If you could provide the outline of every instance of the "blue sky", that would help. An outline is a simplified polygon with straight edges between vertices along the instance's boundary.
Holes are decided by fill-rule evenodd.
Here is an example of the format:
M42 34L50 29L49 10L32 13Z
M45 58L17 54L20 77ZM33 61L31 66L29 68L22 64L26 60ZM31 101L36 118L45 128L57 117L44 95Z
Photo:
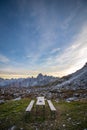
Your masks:
M14 0L1 0L0 3L0 77L9 78L15 78L22 77L35 76L39 73L56 76L63 76L71 73L74 72L83 66L87 60L87 1L85 0Z

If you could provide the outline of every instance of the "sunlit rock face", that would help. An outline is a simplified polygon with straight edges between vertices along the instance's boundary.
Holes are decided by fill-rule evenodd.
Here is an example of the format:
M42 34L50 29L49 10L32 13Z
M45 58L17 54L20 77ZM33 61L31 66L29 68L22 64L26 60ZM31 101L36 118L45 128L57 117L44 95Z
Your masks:
M83 68L82 68L74 73L70 75L63 77L63 82L59 84L58 84L52 88L55 90L56 89L74 89L72 90L81 89L87 89L87 63L86 63Z

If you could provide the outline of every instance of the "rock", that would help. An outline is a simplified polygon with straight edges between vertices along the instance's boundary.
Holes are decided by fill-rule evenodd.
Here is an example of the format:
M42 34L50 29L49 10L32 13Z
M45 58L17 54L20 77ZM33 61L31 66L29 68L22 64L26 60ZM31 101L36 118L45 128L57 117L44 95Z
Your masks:
M20 130L25 130L22 128L20 128Z
M0 100L0 104L2 104L6 102L4 100Z
M67 125L63 124L63 128L64 127Z
M69 116L68 112L66 115L67 116Z
M80 124L80 122L77 122L77 124Z
M17 127L15 125L10 128L7 130L16 130Z
M67 102L76 101L77 99L77 97L69 97L71 98L67 98L66 101Z
M57 99L54 101L58 103L60 101Z
M70 117L66 120L70 121L71 119L71 117Z
M53 124L50 125L53 126Z

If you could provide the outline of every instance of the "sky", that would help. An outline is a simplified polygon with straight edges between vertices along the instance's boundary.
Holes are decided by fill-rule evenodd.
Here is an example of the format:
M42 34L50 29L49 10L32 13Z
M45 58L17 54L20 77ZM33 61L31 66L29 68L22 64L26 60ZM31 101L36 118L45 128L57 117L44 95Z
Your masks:
M70 74L81 68L87 61L87 0L0 0L0 77L5 78L20 78L27 77L36 76L40 73L53 76L60 77Z

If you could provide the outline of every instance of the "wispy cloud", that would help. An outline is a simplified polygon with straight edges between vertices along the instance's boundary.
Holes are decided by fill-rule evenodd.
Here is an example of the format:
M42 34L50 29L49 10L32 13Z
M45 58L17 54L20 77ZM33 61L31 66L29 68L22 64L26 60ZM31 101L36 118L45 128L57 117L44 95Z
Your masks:
M76 18L82 5L81 6L81 2L78 2L75 9L74 7L73 10L68 13L69 15L60 23L57 16L57 11L55 14L54 12L56 11L51 10L51 8L50 7L48 11L48 9L45 2L43 1L39 1L39 5L36 1L30 2L31 4L31 8L32 14L30 11L31 17L35 20L33 21L32 22L32 26L35 27L34 32L32 33L37 34L37 38L38 37L36 41L30 41L33 47L29 51L30 45L29 43L26 47L27 52L26 56L28 61L29 59L30 64L37 64L42 57L50 51L50 53L51 54L58 53L56 52L60 51L61 45L60 39L64 39L64 37L59 38L61 37L59 36L65 33L60 31L63 31L61 30L60 30L60 26L61 24L63 30L66 29L67 33L68 31L67 29L73 20L74 19ZM45 56L45 60L48 61L49 64L53 64L51 63L51 59L54 57L48 55L46 58ZM22 5L24 9L24 5L26 5L27 4L20 3L22 8ZM57 43L57 49L53 47L56 45ZM28 22L27 23L30 27L30 22ZM58 59L59 55L59 53L57 56ZM49 14L50 10L51 12L49 16ZM24 22L23 25L25 25ZM67 42L63 43L66 44L66 43ZM54 7L53 9L55 10ZM59 49L58 47L59 44ZM51 51L49 50L53 50Z
M33 24L36 25L36 26L34 31L35 35L36 33L38 38L37 41L33 41L35 42L33 47L31 52L31 50L29 51L27 46L26 48L27 52L26 57L28 58L29 56L30 62L34 63L39 62L39 59L40 61L42 57L48 53L49 53L50 49L51 50L53 51L50 53L55 53L60 50L58 49L60 48L56 47L58 48L53 50L53 46L56 44L57 44L58 33L56 33L56 31L58 27L57 28L58 24L56 14L52 13L54 14L51 13L49 17L49 13L48 10L45 5L46 3L43 1L39 1L39 5L38 2L34 1L32 4L32 17L36 19L35 20ZM51 21L49 21L49 20L51 16ZM33 44L32 41L31 44Z
M22 77L20 78L25 77L37 76L38 72L39 73L41 72L37 70L32 69L34 70L27 68L26 69L24 68L19 66L19 67L8 65L9 66L4 66L0 68L0 77L8 78L12 78L16 77L17 78Z
M52 54L56 53L60 51L60 48L55 48L50 52Z
M0 62L5 63L9 62L11 60L9 58L4 55L0 54Z
M74 21L76 19L79 12L82 6L82 2L81 1L77 1L76 3L76 7L73 8L72 11L68 12L69 14L64 20L61 24L61 27L64 31L66 29L67 31L67 29L69 26L69 24L70 26L74 18Z
M75 37L71 44L71 46L70 46L63 51L60 55L57 55L53 57L50 57L48 58L46 64L45 62L46 68L47 66L50 73L52 72L52 75L54 72L54 76L56 72L56 75L64 75L69 74L75 71L83 66L87 61L87 37L86 39L87 35L87 29L86 24L77 36L75 36Z
M35 63L31 65L33 65L33 69L35 67L36 71L37 69L39 73L40 72L52 75L61 76L68 74L69 74L76 71L76 70L81 68L87 61L87 37L86 39L87 35L87 29L86 24L83 24L83 26L79 33L73 37L72 41L70 42L68 47L67 47L59 53L57 53L55 52L58 52L60 51L60 48L53 48L50 52L50 53L45 49L49 49L49 45L46 45L43 47L42 48L36 55L32 55L32 58L31 57L31 56L28 57L32 59L32 62L33 63ZM36 64L35 61L40 60L41 55L43 55L43 53L46 54L46 57L43 59L41 64ZM53 55L54 53L57 54Z

